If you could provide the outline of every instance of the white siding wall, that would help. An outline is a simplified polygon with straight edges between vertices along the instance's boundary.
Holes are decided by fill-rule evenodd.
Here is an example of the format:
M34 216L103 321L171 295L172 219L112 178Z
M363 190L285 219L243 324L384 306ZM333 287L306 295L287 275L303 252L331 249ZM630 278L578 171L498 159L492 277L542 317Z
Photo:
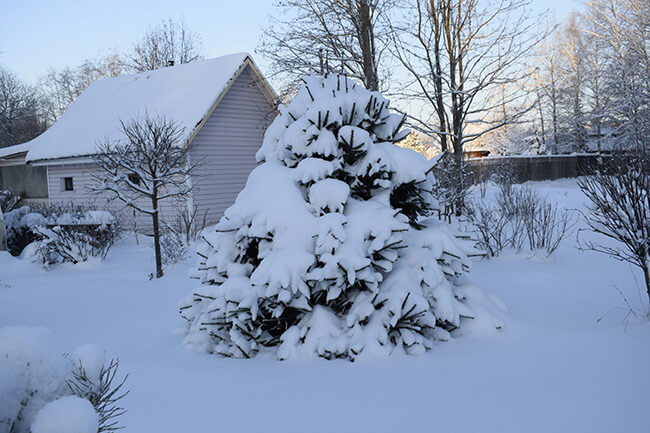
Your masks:
M90 191L93 180L93 174L97 173L99 169L95 164L75 164L55 165L47 166L49 202L53 204L67 204L71 203L91 205L101 210L108 210L112 212L121 214L127 223L129 228L133 228L133 222L137 223L139 229L149 232L152 225L150 215L137 213L134 221L133 210L125 207L123 203L116 200L109 202L110 194L96 194ZM160 210L162 218L173 216L176 211L171 200L162 200ZM64 177L73 177L73 191L65 191L62 187ZM151 208L151 203L144 199L140 204L147 208Z
M259 82L247 67L236 80L194 139L195 147L191 155L191 161L203 161L202 166L195 172L192 181L194 187L193 198L201 216L207 211L207 220L209 224L216 223L223 213L234 201L237 195L244 187L249 174L256 165L255 154L261 145L264 133L275 115L274 107L265 96L262 89L263 84Z

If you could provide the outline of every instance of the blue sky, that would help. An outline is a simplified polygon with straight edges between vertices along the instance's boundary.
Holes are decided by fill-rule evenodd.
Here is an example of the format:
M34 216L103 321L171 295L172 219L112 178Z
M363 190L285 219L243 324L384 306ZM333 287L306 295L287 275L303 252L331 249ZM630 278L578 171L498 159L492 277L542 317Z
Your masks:
M23 0L4 2L0 19L0 62L26 81L33 82L45 74L50 67L59 68L80 63L83 59L96 56L114 49L121 51L127 51L134 41L150 26L158 23L165 18L184 19L188 28L201 35L205 57L211 57L239 51L253 52L259 40L261 28L267 24L269 16L274 10L272 0L161 0L151 1L129 0L92 1L70 0ZM555 10L559 19L578 5L577 0L533 0L533 6L540 11L546 9ZM263 70L265 65L264 59L257 59Z

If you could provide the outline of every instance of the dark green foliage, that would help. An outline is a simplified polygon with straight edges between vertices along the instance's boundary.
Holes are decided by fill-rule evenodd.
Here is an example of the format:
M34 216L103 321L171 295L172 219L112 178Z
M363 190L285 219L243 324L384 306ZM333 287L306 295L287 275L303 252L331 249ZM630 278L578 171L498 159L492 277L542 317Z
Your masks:
M403 214L407 216L411 225L417 228L418 227L417 220L422 216L429 215L431 210L427 202L424 198L418 182L412 181L411 182L403 183L392 189L390 196L390 203L393 208L397 209Z

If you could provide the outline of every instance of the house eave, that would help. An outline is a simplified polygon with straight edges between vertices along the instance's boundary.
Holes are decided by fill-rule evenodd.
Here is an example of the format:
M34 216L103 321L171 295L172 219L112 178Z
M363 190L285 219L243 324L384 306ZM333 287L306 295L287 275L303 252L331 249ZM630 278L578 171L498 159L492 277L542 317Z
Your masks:
M14 154L8 155L0 158L0 167L14 166L25 165L26 163L26 156L27 152L21 152Z
M27 161L27 164L34 166L48 166L55 165L78 164L85 164L94 163L95 159L90 155L85 156L65 157L60 158L46 159Z

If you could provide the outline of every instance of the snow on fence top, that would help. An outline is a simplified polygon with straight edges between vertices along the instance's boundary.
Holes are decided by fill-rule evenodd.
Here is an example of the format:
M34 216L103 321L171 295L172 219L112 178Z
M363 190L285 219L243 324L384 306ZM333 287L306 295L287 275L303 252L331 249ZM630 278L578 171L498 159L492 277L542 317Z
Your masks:
M119 128L120 120L126 121L136 117L142 117L146 112L150 115L161 115L176 122L185 129L183 142L190 138L195 129L227 87L249 55L244 52L211 59L129 75L99 80L92 83L48 130L24 145L30 148L26 158L27 161L95 155L97 143L106 140L118 140L123 137Z

